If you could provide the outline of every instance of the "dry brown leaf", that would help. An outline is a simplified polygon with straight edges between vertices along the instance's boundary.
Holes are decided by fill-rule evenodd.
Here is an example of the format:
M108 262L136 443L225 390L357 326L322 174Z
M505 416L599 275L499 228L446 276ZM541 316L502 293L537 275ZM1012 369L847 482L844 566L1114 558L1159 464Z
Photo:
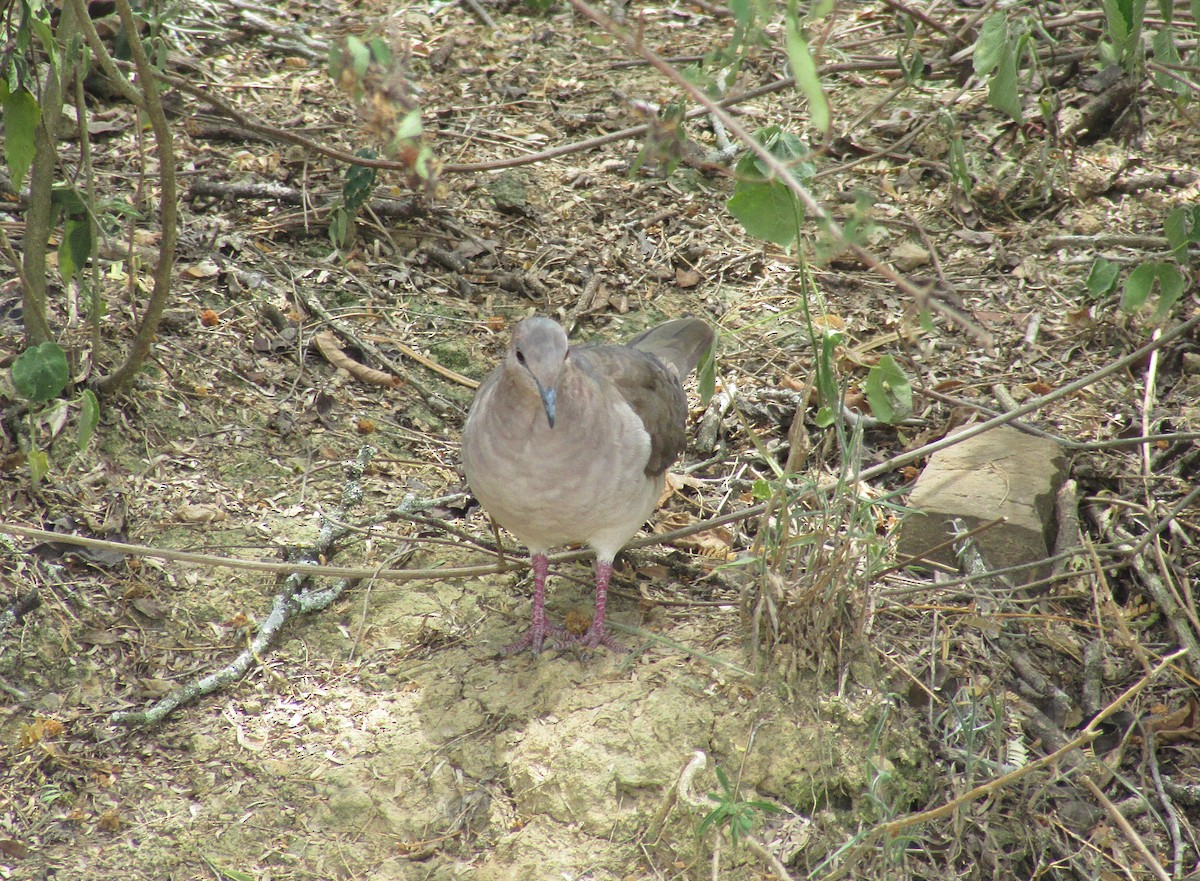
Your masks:
M334 366L344 370L360 381L369 384L395 388L401 385L401 380L387 373L364 365L350 357L342 350L331 333L324 331L314 335L313 339L322 355Z
M707 558L721 560L730 560L735 556L732 550L733 538L732 533L724 527L717 527L692 535L674 539L672 543L679 548L695 552ZM664 516L655 523L653 530L656 534L661 534L691 525L697 521L686 513L672 513Z
M1185 706L1173 711L1153 716L1146 721L1148 728L1155 732L1156 738L1160 743L1173 743L1188 740L1200 740L1200 704L1194 699L1190 699Z
M226 512L214 506L208 505L201 505L183 504L176 510L176 517L183 522L205 524L227 520Z

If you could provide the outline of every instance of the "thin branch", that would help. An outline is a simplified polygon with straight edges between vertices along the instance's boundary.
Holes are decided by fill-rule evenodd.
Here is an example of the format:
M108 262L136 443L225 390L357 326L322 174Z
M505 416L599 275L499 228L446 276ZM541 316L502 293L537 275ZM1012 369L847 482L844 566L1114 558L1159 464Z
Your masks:
M362 578L373 576L398 581L412 581L491 574L528 565L520 562L426 570L362 569L243 560L160 549L49 532L0 521L0 532L48 541L54 541L142 556L248 570ZM828 481L799 495L798 500L813 498L841 487L852 486L868 481L1032 412L1054 401L1072 394L1106 376L1124 369L1200 325L1199 314L1123 357L1096 371L1049 394L1031 400L1020 407L962 431L894 457L844 480ZM760 516L767 510L767 503L760 503L663 533L638 536L625 546L630 549L663 544L720 526ZM574 561L589 556L587 550L559 553L551 557L552 562Z
M968 316L931 295L929 291L911 282L875 256L871 251L848 238L843 229L816 198L795 177L790 167L760 144L738 120L680 72L642 42L639 36L582 0L568 0L575 9L624 44L629 53L641 56L676 86L721 122L729 132L740 140L801 203L809 216L815 219L826 234L878 274L890 281L922 307L936 311L953 321L991 349L993 344L993 335Z
M149 120L154 134L156 152L159 163L159 234L158 257L154 272L154 285L133 342L122 364L112 373L96 382L97 391L107 395L119 392L136 375L150 352L170 293L178 239L178 209L175 153L173 135L160 100L153 67L147 56L128 0L116 0L116 6L141 83L141 105ZM107 56L107 50L100 41L85 11L83 15L85 32L94 54L99 57ZM71 0L75 6L82 9L82 0Z
M855 847L832 873L823 877L821 881L832 881L850 871L856 856L881 837L894 838L905 829L948 816L967 804L985 797L1034 772L1054 765L1069 754L1089 744L1101 734L1100 723L1118 711L1146 688L1176 661L1188 653L1187 649L1181 649L1161 659L1160 663L1115 699L1091 720L1079 735L1055 751L1015 770L980 785L935 808L911 814L879 824L859 837Z
M345 579L330 587L315 589L309 587L309 577L300 573L291 573L277 592L271 609L244 650L224 668L176 689L146 710L117 712L112 715L112 723L123 725L150 725L158 723L177 708L198 698L216 691L238 680L256 665L265 666L263 656L286 623L297 615L323 610L355 584L357 580ZM343 491L340 506L325 519L313 546L307 549L309 556L318 557L330 553L334 545L347 531L339 522L344 520L346 511L360 504L363 494L361 481L367 465L377 450L364 445L355 461L347 467L347 481Z

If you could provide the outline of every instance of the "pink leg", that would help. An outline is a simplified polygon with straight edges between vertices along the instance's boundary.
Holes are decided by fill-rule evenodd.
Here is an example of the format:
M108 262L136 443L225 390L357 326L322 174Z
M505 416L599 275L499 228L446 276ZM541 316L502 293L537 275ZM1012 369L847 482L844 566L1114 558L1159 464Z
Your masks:
M594 616L588 631L578 641L582 646L595 648L602 645L614 652L623 653L629 651L607 631L604 625L607 589L613 571L612 562L598 559L595 568L596 598Z
M533 610L531 627L520 639L502 649L502 654L508 656L529 648L535 653L540 653L547 638L557 645L566 644L569 640L569 635L565 629L547 623L544 606L545 598L545 586L549 568L549 563L545 554L535 553L531 559L534 578Z

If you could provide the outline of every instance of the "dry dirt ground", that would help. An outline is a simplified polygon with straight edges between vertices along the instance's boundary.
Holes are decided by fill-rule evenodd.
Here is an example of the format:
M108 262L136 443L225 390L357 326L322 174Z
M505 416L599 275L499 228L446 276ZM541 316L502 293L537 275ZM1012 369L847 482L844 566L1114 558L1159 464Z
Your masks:
M529 615L526 573L360 581L323 613L293 618L245 676L147 728L113 725L112 712L139 709L232 661L267 614L278 585L274 574L162 558L80 553L12 537L0 544L0 591L6 602L36 585L43 603L0 636L0 879L393 879L1112 878L1187 877L1198 865L1197 665L1178 660L1124 707L1092 758L1040 768L955 804L953 798L1043 756L1182 643L1146 578L1176 591L1185 630L1200 553L1200 510L1192 503L1135 557L1102 553L1108 541L1138 542L1195 485L1199 455L1188 437L1073 456L1084 534L1102 551L1079 557L1073 574L1035 591L939 586L925 573L887 572L904 469L820 502L779 499L774 519L752 518L627 555L609 609L632 653L556 651L498 658ZM916 447L972 416L971 404L1000 408L1052 390L1137 348L1155 327L1085 293L1084 277L1098 252L1128 268L1156 254L1166 212L1197 199L1195 113L1144 81L1130 113L1094 142L1069 145L1047 124L1015 128L993 109L945 33L878 3L845 4L814 28L835 117L833 148L814 157L814 194L842 217L862 193L872 208L868 246L920 284L934 284L996 338L993 351L939 313L923 324L910 298L854 259L821 260L811 271L816 325L846 332L836 361L853 398L875 358L892 353L918 385L964 403L918 395L910 424L869 428L859 442L816 425L805 385L813 365L796 258L749 238L723 206L733 184L705 116L685 123L688 158L668 177L655 157L630 174L645 140L641 134L504 169L456 167L533 154L646 122L644 107L680 100L677 89L570 8L485 4L491 29L466 5L330 3L190 3L168 15L169 67L270 128L350 151L379 142L397 106L419 105L433 152L447 167L433 191L414 199L403 174L383 172L350 249L334 253L323 222L345 166L309 149L234 126L187 93L168 92L185 195L176 294L147 369L127 396L105 402L102 425L85 455L56 443L51 477L35 492L21 466L0 473L2 521L224 557L279 561L313 546L335 517L354 525L327 556L331 566L420 569L494 563L489 526L465 495L456 446L471 389L501 354L511 324L533 311L561 317L579 339L625 337L669 315L702 314L721 331L717 404L692 403L691 446L654 528L683 526L760 502L793 449L796 489ZM1198 429L1195 331L1159 354L1030 415L1027 422L1075 442ZM143 203L137 242L154 252L154 174L139 182L135 157L149 151L130 106L95 99L101 193ZM1037 3L1068 62L1048 59L1029 93L1061 99L1060 121L1091 99L1099 13ZM692 59L727 43L732 25L705 5L679 3L622 10L661 55ZM359 101L332 83L324 59L344 34L382 34L406 66ZM737 105L744 124L807 132L803 99L788 88ZM548 606L559 620L591 606L588 563L558 564ZM119 342L133 314L124 262L105 262L106 332ZM336 322L335 339L353 359L408 379L386 387L334 367L312 343ZM752 48L734 92L778 81L786 63L773 44ZM927 3L928 18L952 34L976 16L977 4ZM347 470L365 443L375 447L357 502L343 506ZM937 76L906 88L895 67L918 48ZM20 330L6 305L0 327L3 364L20 349ZM951 146L959 132L974 193L954 187ZM944 806L939 814L879 833L879 823ZM721 788L718 767L737 793L706 827ZM764 849L729 842L730 814ZM1164 328L1197 314L1189 289Z

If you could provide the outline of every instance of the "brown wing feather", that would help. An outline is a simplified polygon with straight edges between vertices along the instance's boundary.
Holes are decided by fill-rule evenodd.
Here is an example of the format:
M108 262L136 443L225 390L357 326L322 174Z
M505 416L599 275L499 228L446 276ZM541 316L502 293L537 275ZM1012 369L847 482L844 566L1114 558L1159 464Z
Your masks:
M578 367L598 380L610 382L641 421L651 440L650 454L644 472L651 477L662 474L678 457L685 447L686 399L683 389L673 370L652 354L620 345L576 347L571 354Z
M655 355L663 362L674 367L681 381L694 369L705 354L712 346L715 337L712 328L703 320L696 318L682 318L665 322L642 332L628 341L625 345Z

